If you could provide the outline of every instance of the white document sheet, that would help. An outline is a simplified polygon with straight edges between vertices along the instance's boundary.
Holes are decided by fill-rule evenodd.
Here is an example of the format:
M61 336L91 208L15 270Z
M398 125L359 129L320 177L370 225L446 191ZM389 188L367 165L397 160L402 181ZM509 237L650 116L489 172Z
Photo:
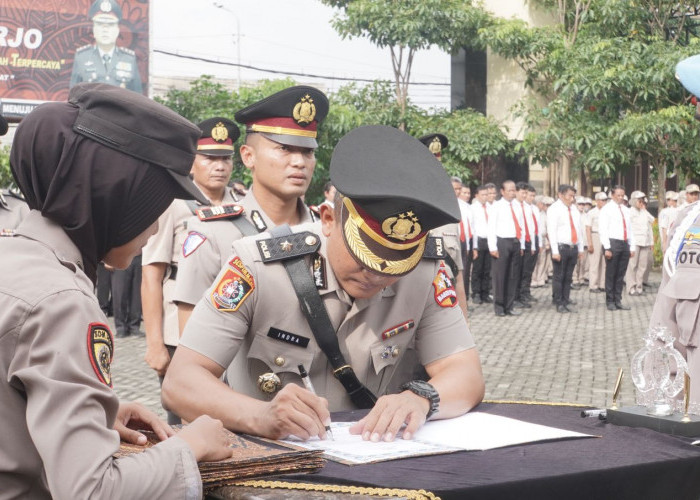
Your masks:
M464 450L468 451L485 450L521 444L562 439L596 437L591 435L525 422L505 417L485 413L473 412L456 418L443 420L429 421L417 432L411 440L404 440L399 437L392 442L379 442L363 441L361 436L349 434L350 422L338 422L332 424L332 431L335 439L301 441L297 439L285 439L282 443L306 449L321 449L329 459L349 464L362 464L415 456L446 453Z

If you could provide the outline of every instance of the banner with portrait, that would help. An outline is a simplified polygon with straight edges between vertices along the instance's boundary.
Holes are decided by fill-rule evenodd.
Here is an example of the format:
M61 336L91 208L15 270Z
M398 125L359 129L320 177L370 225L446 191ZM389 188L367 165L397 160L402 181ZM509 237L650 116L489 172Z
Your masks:
M21 118L41 102L67 100L70 85L83 81L102 82L121 86L142 93L147 93L149 45L149 0L1 0L0 8L0 112L8 118Z

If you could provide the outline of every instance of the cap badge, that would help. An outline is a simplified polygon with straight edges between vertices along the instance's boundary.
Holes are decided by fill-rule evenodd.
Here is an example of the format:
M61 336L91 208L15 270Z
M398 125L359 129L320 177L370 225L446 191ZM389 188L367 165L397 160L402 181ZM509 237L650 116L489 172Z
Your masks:
M397 216L393 216L385 219L382 224L382 231L389 237L403 241L405 240L409 240L419 235L421 231L421 227L413 211L402 213Z
M439 138L435 137L431 142L429 146L429 151L435 155L441 154L442 145Z
M308 125L314 120L316 113L316 109L312 98L307 94L297 103L293 109L293 119L300 125Z
M103 0L100 5L100 10L103 12L107 13L112 11L112 6L110 1L108 0Z
M222 122L218 122L215 127L212 128L211 132L211 136L215 141L219 142L223 142L227 140L229 136L227 129Z

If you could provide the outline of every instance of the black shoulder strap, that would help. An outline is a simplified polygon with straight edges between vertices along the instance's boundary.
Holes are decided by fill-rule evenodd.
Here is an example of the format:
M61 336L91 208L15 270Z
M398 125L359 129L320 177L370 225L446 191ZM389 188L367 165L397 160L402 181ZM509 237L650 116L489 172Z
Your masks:
M259 234L259 232L255 226L245 217L237 217L237 218L230 220L244 236L250 236Z
M456 277L459 270L457 264L445 249L443 238L438 236L429 236L426 241L426 245L423 258L434 260L444 260L453 273L453 277Z
M185 200L188 207L192 214L193 215L197 216L197 211L199 207L196 201L194 200Z
M289 275L298 298L300 306L314 335L315 340L330 362L334 370L333 374L341 383L355 405L362 409L368 409L373 407L377 399L375 395L359 381L351 366L347 363L340 350L335 330L332 324L314 281L303 256L295 258L285 259L283 263ZM274 228L271 233L274 238L293 234L288 224Z

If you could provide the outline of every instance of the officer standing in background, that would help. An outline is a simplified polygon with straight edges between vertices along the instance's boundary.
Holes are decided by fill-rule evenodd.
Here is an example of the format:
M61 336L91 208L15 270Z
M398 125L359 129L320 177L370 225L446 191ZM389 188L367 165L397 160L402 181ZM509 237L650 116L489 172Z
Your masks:
M471 281L472 296L475 304L488 303L492 303L493 301L490 296L491 286L491 257L488 246L488 228L489 212L491 208L488 203L488 186L482 185L476 189L476 195L472 203L473 229L473 257Z
M115 45L120 33L119 23L122 19L122 10L115 0L95 0L89 10L88 17L93 23L93 33L95 40L95 44L84 46L76 50L69 87L81 82L95 82L106 83L142 93L142 83L135 54L131 49Z
M316 162L315 151L318 146L316 139L318 126L328 113L328 101L325 95L314 87L294 86L274 94L237 112L234 118L246 127L245 143L239 148L243 164L252 172L253 184L247 194L235 204L237 208L218 213L209 209L202 209L199 216L188 223L189 233L185 241L173 298L178 308L179 331L183 330L193 308L202 297L230 256L231 244L242 237L260 233L285 223L292 225L313 221L310 211L301 199L311 182Z
M517 316L522 313L514 309L514 304L517 291L516 286L520 271L518 263L522 256L525 246L525 239L521 221L517 217L514 207L514 202L516 194L516 187L513 181L508 180L503 182L501 192L502 197L494 204L489 214L488 231L488 243L490 254L492 258L492 273L494 296L494 308L496 316L503 316L508 315Z
M530 308L532 302L537 302L536 298L532 296L530 286L535 265L536 265L538 244L538 229L534 217L532 207L528 201L531 195L530 185L524 182L519 182L516 186L517 190L516 199L516 213L523 222L523 228L525 236L525 246L523 255L519 280L517 286L515 307Z
M574 203L574 199L576 191L572 186L563 184L558 187L558 200L549 208L547 225L554 271L552 280L553 298L557 312L562 313L577 312L573 309L570 295L572 277L577 261L584 257L583 234L581 230L580 219L578 209Z
M173 299L179 263L190 247L183 247L187 234L187 222L197 211L206 206L191 201L175 200L159 218L158 232L149 239L142 252L142 286L141 291L143 315L147 343L145 359L149 366L157 372L161 382L179 340L177 309ZM240 135L238 127L227 118L215 117L199 123L202 134L197 143L197 151L191 172L195 184L202 192L212 206L207 209L219 211L215 207L233 203L234 199L227 185L233 168L232 159L235 141ZM179 424L179 418L169 412L168 423Z
M685 200L682 205L682 209L698 200L700 197L700 187L696 184L690 184L686 186L684 191L685 195Z
M662 252L665 252L668 246L668 236L670 225L674 222L679 210L677 206L679 197L677 192L672 191L667 191L665 196L666 206L659 212L658 219L658 224L660 236L661 238Z
M644 278L648 271L650 258L652 253L653 243L653 236L652 225L654 218L647 210L644 202L645 198L645 193L638 191L633 191L630 196L631 205L630 212L630 221L631 231L634 235L635 247L635 256L630 258L625 278L626 285L628 294L632 296L637 295L641 295L644 293L643 288Z
M548 208L555 201L550 197L539 195L534 198L537 209L537 221L540 234L540 248L537 257L537 261L531 283L531 288L536 288L543 287L546 283L548 279L548 270L551 265L551 252L547 230L548 226L547 213Z
M463 314L456 305L456 293L443 261L428 245L430 229L459 221L460 213L445 170L417 139L388 126L365 126L349 132L337 143L330 165L331 180L339 192L333 207L322 206L320 223L277 228L270 234L235 241L231 258L193 312L163 385L164 402L189 420L204 412L221 416L228 429L271 438L324 436L332 411L371 407L372 411L349 430L371 441L392 441L404 422L406 440L429 418L451 418L465 413L481 401L484 389L479 358ZM413 366L406 366L405 352L413 345L430 378L426 381L412 379ZM314 284L314 262L319 255L326 261L324 284ZM298 366L304 366L319 396L303 388ZM219 378L227 366L229 387ZM416 196L416 186L421 186L420 197Z
M430 231L431 236L440 237L447 252L445 259L455 284L459 304L466 318L468 317L468 306L467 302L468 286L468 280L465 280L465 263L464 256L467 246L466 240L471 229L468 221L461 220L460 222L447 224ZM448 138L444 134L433 133L422 136L418 140L424 144L437 160L441 162L442 152L449 144ZM459 198L463 184L461 178L454 176L450 179L459 206L460 202Z
M697 320L700 309L700 267L698 263L698 242L700 234L700 203L696 200L682 208L670 225L668 237L668 247L664 255L662 280L658 292L649 325L650 329L661 326L669 329L686 358L691 381L690 388L690 405L700 404L700 325ZM700 95L700 56L696 55L681 61L676 67L676 76L687 90L696 97ZM700 105L696 109L695 119L700 119Z
M606 261L605 281L606 303L608 311L623 310L629 310L629 306L624 306L621 301L624 279L630 257L634 256L634 234L631 227L629 208L624 206L625 190L623 186L615 185L611 193L611 200L601 210L599 217L599 234Z
M601 191L595 194L596 207L592 208L587 214L587 217L584 223L588 245L589 275L589 293L600 293L605 291L605 260L599 234L599 223L600 213L608 198L605 192Z

